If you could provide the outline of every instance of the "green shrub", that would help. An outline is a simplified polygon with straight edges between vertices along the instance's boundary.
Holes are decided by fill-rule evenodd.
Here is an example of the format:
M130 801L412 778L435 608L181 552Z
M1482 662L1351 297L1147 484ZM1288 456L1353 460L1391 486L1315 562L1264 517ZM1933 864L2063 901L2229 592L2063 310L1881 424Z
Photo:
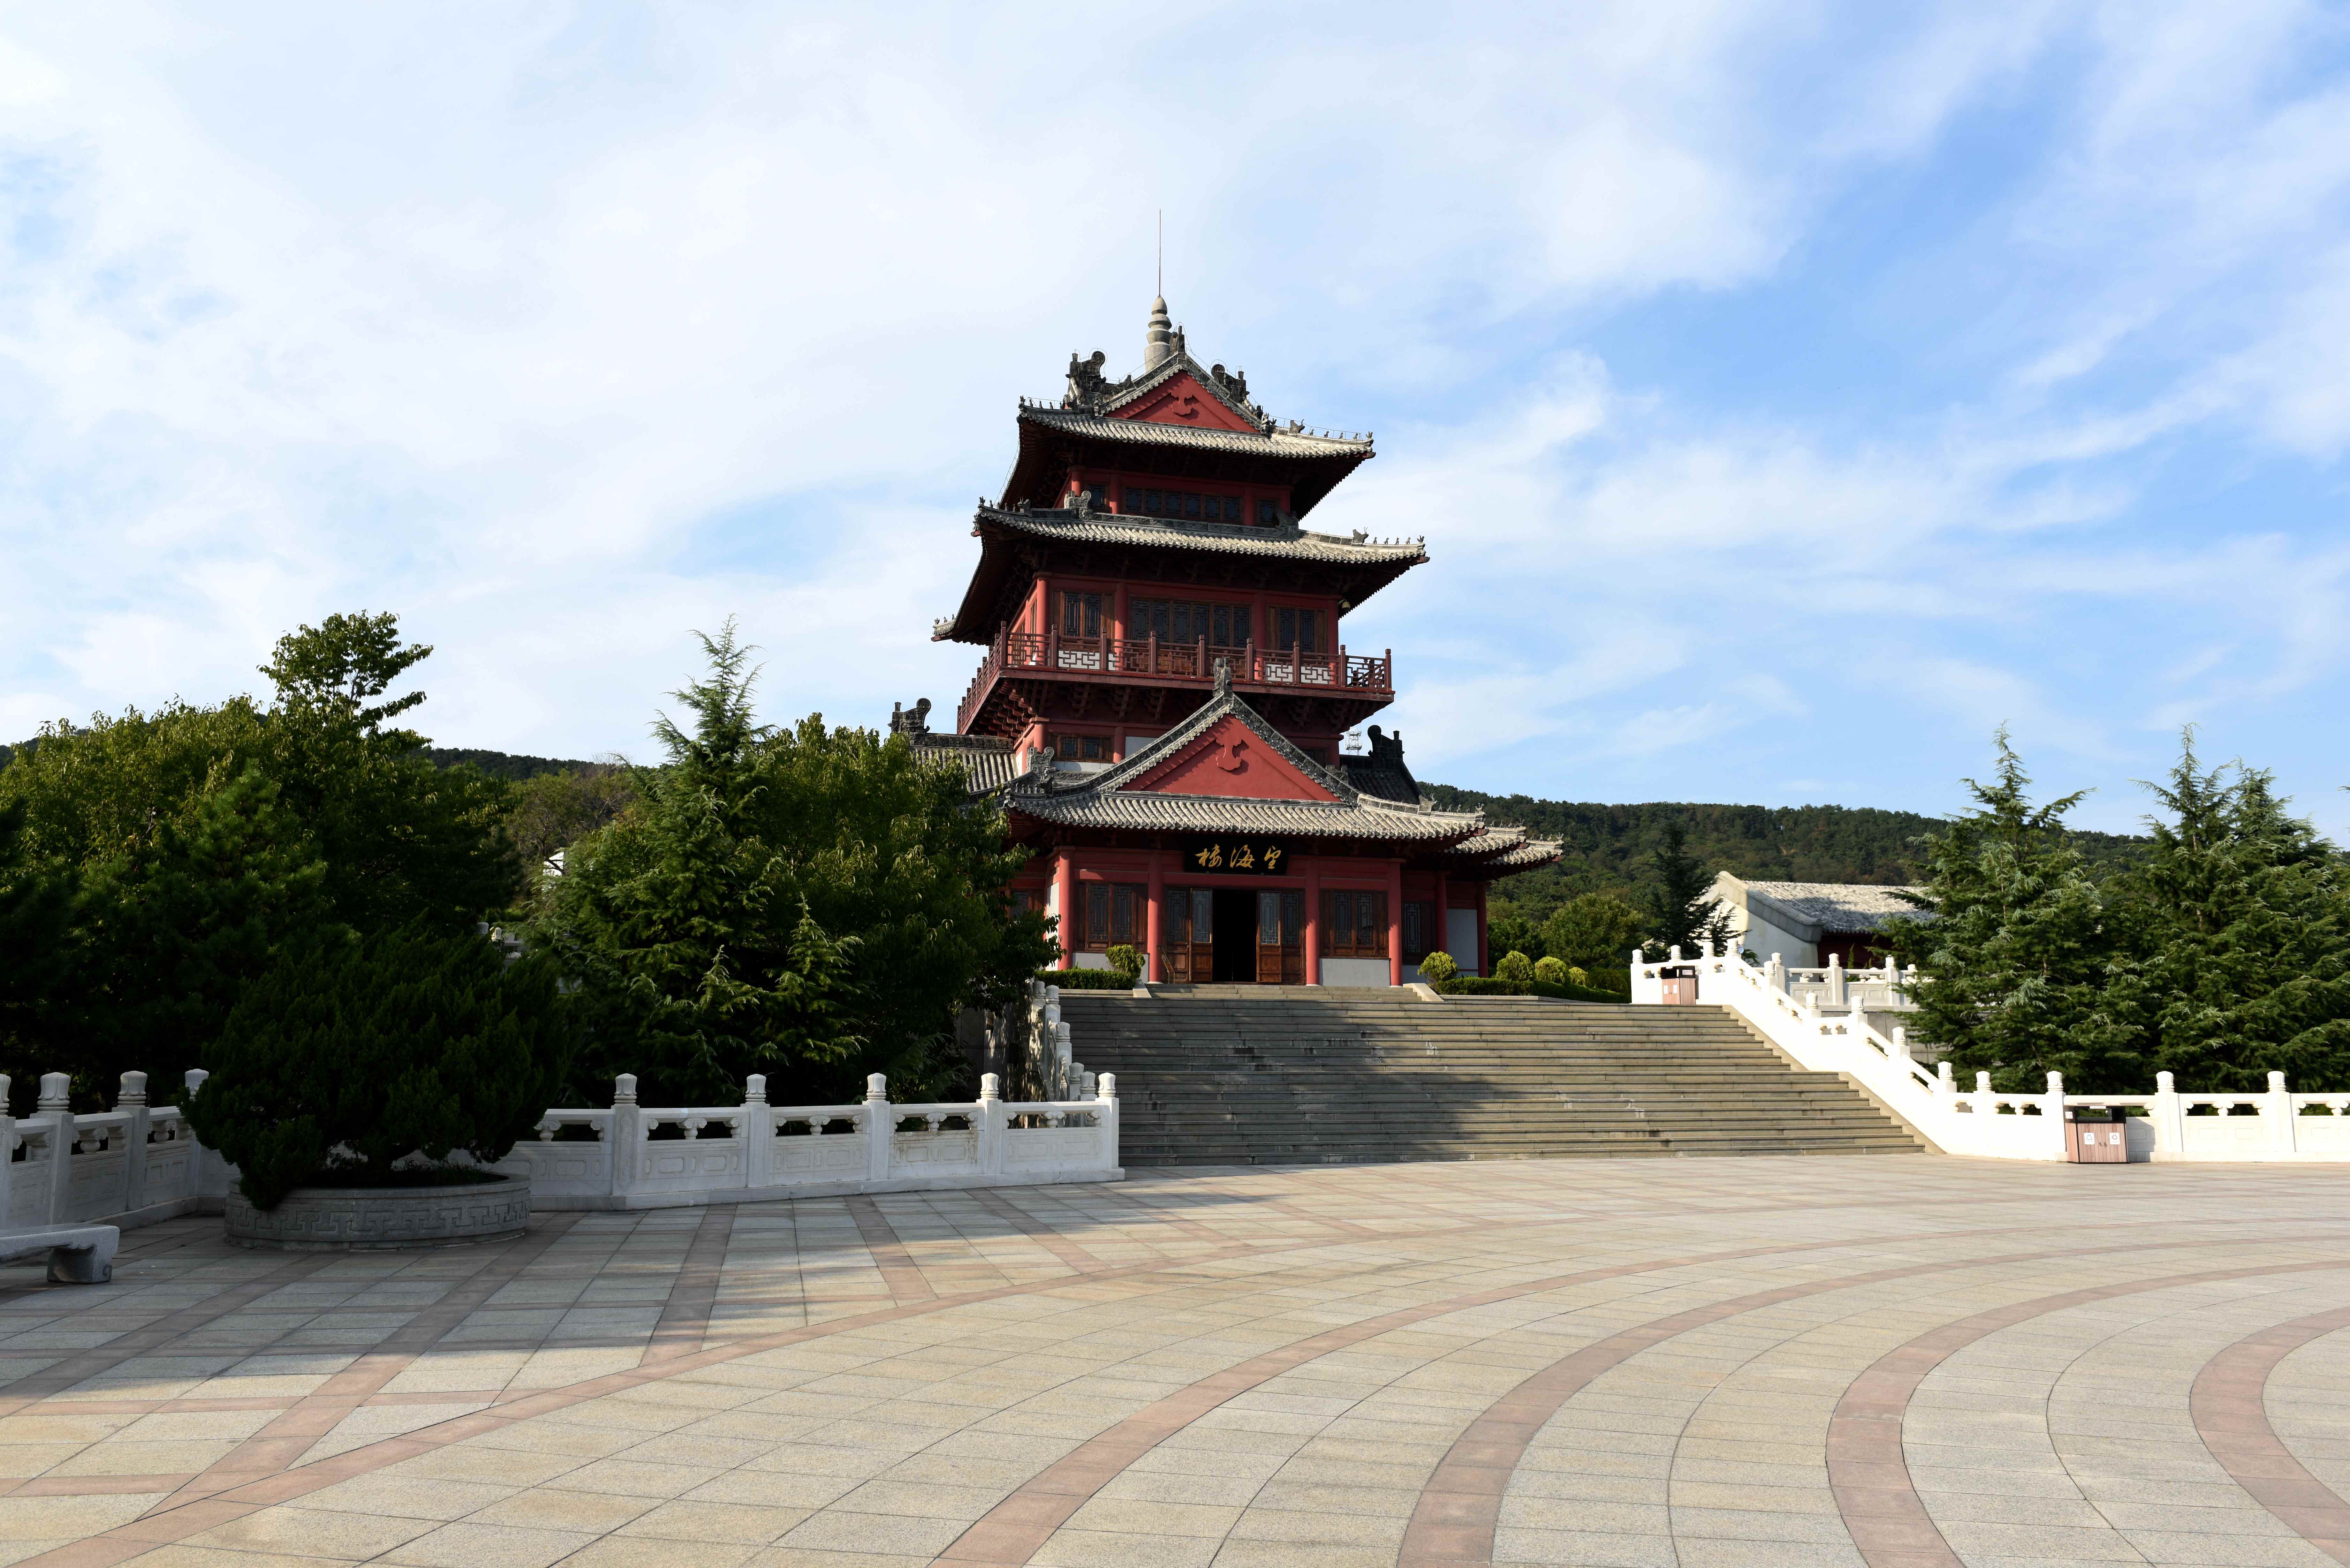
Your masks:
M1107 955L1112 971L1123 973L1128 978L1129 983L1143 971L1143 958L1139 950L1131 945L1120 944L1107 948Z
M1513 950L1495 967L1495 978L1519 985L1531 984L1535 978L1533 961L1523 952Z
M1568 983L1554 984L1534 979L1520 984L1498 976L1488 978L1460 976L1435 985L1434 989L1444 994L1472 995L1527 995L1565 1000L1622 1004L1628 1002L1627 996Z
M1591 984L1589 973L1581 967L1570 967L1566 969L1565 981L1569 983L1588 988Z
M1048 969L1036 971L1035 978L1046 984L1065 990L1130 991L1135 983L1134 974L1112 970L1076 969L1066 971Z
M1429 952L1419 961L1418 970L1422 981L1432 986L1454 978L1458 972L1457 964L1451 955L1440 950Z
M1562 985L1569 980L1568 967L1558 958L1546 956L1535 962L1534 970L1534 978L1546 983Z
M317 1180L336 1185L392 1185L450 1179L452 1152L462 1150L480 1166L500 1160L543 1116L567 1063L570 1024L551 963L531 955L509 963L498 947L476 936L436 937L419 924L362 939L322 940L297 945L247 987L204 1059L212 1074L186 1108L196 1135L240 1168L242 1190L257 1208L273 1209L291 1189ZM419 1153L429 1166L394 1171L393 1163Z

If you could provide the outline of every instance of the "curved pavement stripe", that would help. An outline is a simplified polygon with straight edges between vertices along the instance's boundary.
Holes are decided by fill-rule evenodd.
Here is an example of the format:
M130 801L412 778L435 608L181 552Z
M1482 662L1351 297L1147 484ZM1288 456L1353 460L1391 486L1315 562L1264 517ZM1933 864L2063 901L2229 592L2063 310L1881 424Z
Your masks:
M1406 1532L1399 1568L1491 1563L1502 1499L1528 1446L1565 1404L1593 1380L1640 1353L1687 1332L1772 1305L1858 1286L1931 1274L2110 1251L2139 1251L2230 1244L2224 1239L2052 1251L1924 1263L1782 1286L1700 1306L1619 1332L1571 1353L1527 1377L1471 1422L1423 1488ZM1838 1480L1839 1429L1832 1420L1828 1448L1831 1485L1843 1507L1846 1487L1865 1488L1885 1483L1881 1452L1851 1459L1842 1484ZM2073 1302L2206 1279L2269 1272L2350 1267L2344 1262L2327 1262L2189 1275L2052 1299L2051 1311ZM1869 1517L1884 1521L1872 1535L1888 1552L1916 1533L1900 1510L1887 1502ZM1847 1390L1834 1420L1872 1418L1882 1396L1862 1397L1864 1374ZM1892 1422L1892 1456L1905 1490L1908 1480L1900 1454L1898 1413ZM1863 1434L1848 1424L1842 1441L1847 1454ZM1983 1334L2004 1324L1985 1313ZM1860 1544L1861 1527L1847 1514L1847 1527ZM1881 1561L1908 1568L1908 1559L1888 1556Z
M1998 1331L2075 1306L2189 1285L2283 1274L2350 1269L2350 1261L2332 1260L2209 1271L2089 1287L1987 1310L1929 1331L1880 1357L1849 1384L1830 1421L1826 1450L1830 1486L1853 1542L1871 1568L1960 1568L1962 1561L1945 1541L1916 1491L1908 1470L1900 1430L1908 1402L1923 1379L1958 1351Z
M2275 1367L2293 1351L2350 1325L2350 1307L2343 1307L2282 1324L2244 1337L2215 1355L2199 1372L2190 1390L2190 1417L2207 1449L2232 1479L2275 1517L2338 1562L2350 1564L2350 1504L2304 1467L2278 1437L2265 1411L2265 1386Z
M1157 1444L1230 1400L1300 1365L1389 1332L1452 1314L1580 1284L1688 1267L1794 1253L1886 1244L1877 1239L1848 1239L1732 1251L1613 1265L1492 1288L1397 1311L1308 1337L1232 1366L1159 1400L1086 1442L1012 1492L976 1521L941 1554L945 1562L1024 1565L1083 1504ZM1482 1495L1488 1485L1496 1508L1507 1469L1496 1483L1486 1473L1491 1457L1513 1436L1520 1453L1542 1422L1518 1432L1523 1420L1503 1407L1528 1385L1522 1385L1462 1436L1422 1492L1426 1521L1417 1509L1400 1562L1412 1563L1415 1531L1430 1562L1455 1562L1452 1514L1474 1512L1451 1494ZM1601 1342L1578 1356L1623 1340L1626 1355L1668 1336L1648 1331L1689 1317L1688 1327L1775 1301L1873 1280L2077 1253L2080 1248L1999 1258L1937 1262L1768 1293L1667 1318ZM2233 1237L2155 1245L2207 1246L2230 1244ZM1492 1523L1486 1521L1483 1540L1484 1560L1490 1560ZM1596 1370L1587 1372L1558 1398L1561 1403ZM2113 1250L2147 1251L2145 1243Z

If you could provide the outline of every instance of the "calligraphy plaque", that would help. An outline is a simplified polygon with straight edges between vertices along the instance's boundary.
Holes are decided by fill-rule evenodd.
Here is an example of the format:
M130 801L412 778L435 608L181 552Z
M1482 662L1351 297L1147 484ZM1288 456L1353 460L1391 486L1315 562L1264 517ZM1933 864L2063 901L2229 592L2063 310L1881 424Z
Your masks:
M1276 840L1235 837L1196 843L1184 853L1184 870L1193 874L1234 875L1287 875L1291 857L1288 846Z

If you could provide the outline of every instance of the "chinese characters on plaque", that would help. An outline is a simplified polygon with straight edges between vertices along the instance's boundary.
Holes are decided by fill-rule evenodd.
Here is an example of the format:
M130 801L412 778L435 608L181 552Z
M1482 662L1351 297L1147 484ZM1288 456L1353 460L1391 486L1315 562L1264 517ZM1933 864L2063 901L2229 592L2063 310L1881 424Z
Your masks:
M1290 856L1284 846L1261 840L1239 839L1216 841L1194 846L1186 854L1186 869L1194 873L1274 875L1285 871Z

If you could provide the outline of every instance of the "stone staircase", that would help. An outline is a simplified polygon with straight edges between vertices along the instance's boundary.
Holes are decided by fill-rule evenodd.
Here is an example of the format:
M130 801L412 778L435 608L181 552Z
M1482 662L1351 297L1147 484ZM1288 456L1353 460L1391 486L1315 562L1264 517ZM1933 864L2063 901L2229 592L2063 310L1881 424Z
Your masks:
M1452 998L1431 1003L1409 992L1240 986L1157 987L1152 997L1065 991L1060 1001L1076 1059L1095 1073L1116 1073L1121 1108L1121 1164L1134 1166L1283 1164L1645 1155L1911 1153L1929 1147L1837 1075L1796 1071L1724 1008L1614 1005L1513 998Z

